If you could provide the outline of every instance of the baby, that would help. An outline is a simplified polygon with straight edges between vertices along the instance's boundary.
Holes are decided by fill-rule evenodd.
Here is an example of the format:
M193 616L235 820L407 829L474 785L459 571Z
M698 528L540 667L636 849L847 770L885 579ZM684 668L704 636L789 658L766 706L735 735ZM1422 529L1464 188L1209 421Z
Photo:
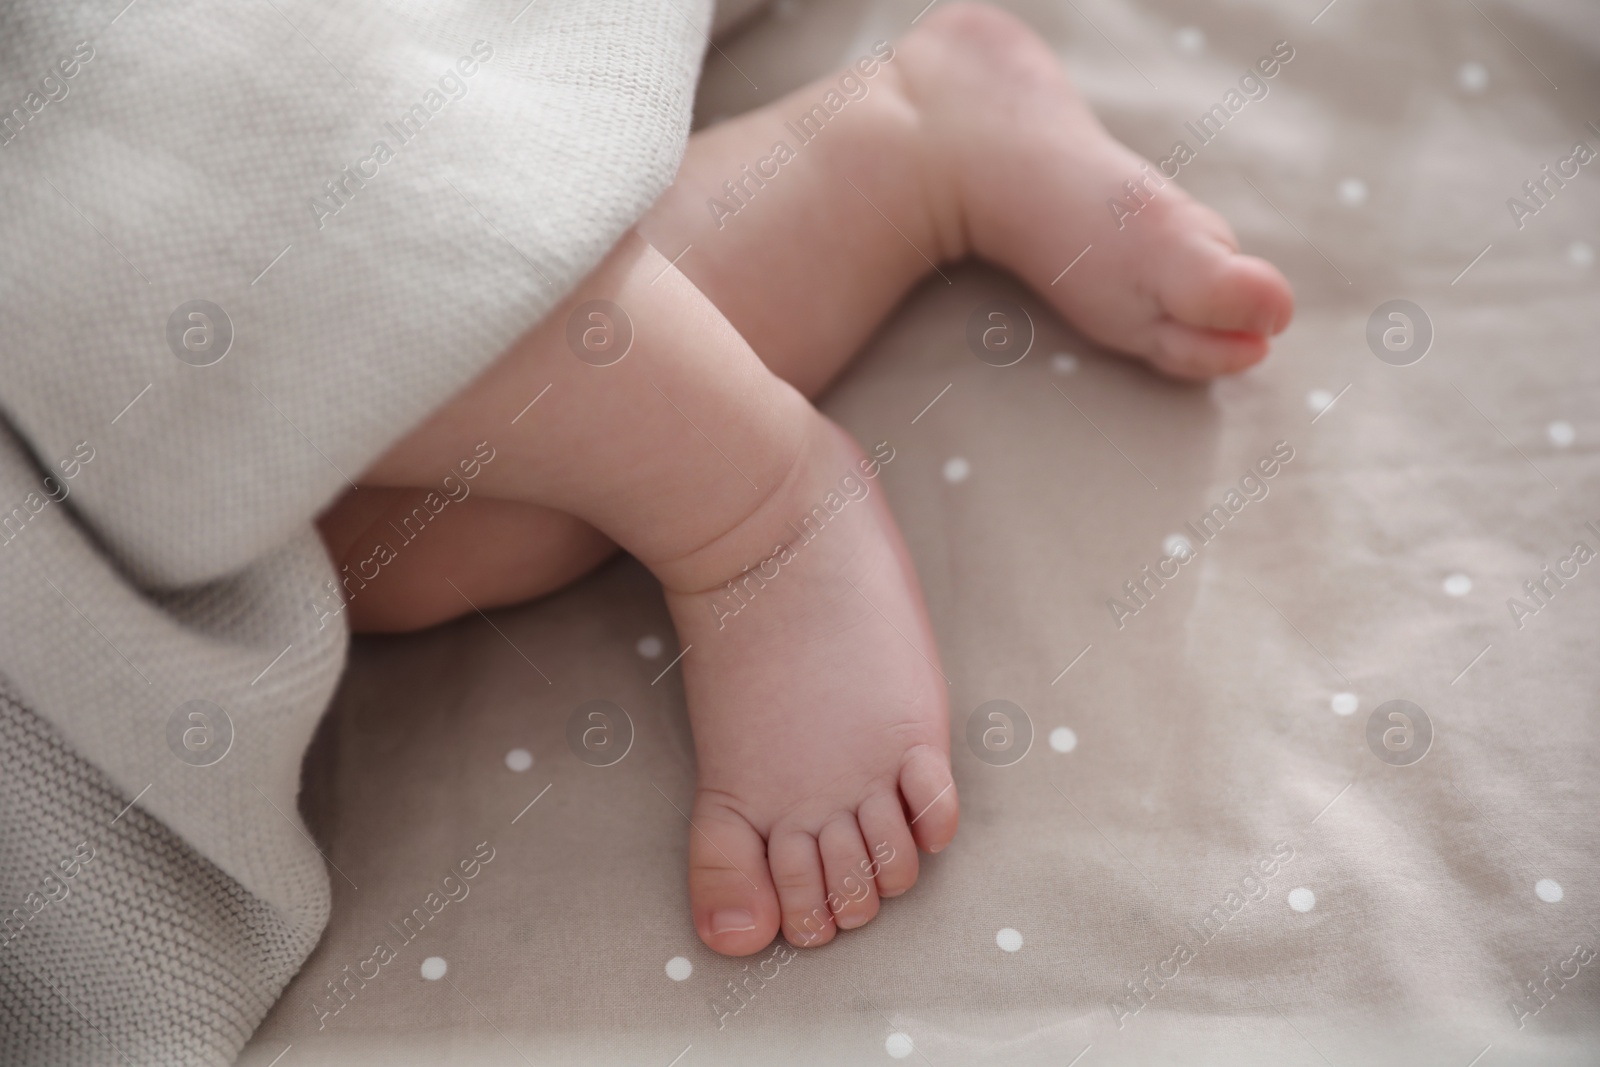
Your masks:
M893 47L883 43L846 71L692 137L676 184L562 305L482 376L376 462L319 523L335 563L366 558L374 528L411 511L496 425L494 462L480 465L471 498L349 607L357 631L406 631L550 592L587 572L621 546L659 578L678 633L699 772L690 830L689 884L698 935L716 952L745 956L767 947L780 930L795 945L819 945L874 918L882 898L904 894L918 878L918 850L937 853L953 840L959 813L949 754L948 691L915 572L882 494L864 490L892 450L867 452L811 405L884 317L934 265L976 255L1015 272L1087 336L1190 380L1239 371L1261 360L1293 312L1289 284L1268 262L1240 254L1227 223L1169 183L1130 219L1105 210L1151 171L1100 126L1041 39L996 9L942 4Z

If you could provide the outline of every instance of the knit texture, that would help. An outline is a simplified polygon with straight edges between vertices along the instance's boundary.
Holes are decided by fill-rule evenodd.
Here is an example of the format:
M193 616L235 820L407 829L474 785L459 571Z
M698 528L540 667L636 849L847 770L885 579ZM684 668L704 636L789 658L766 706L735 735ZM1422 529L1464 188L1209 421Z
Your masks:
M8 909L64 860L78 864L70 898L51 904L0 950L0 1063L136 1062L228 1062L322 930L329 904L327 869L296 811L301 756L338 680L348 640L332 568L309 524L368 464L526 332L590 270L669 183L683 150L710 4L704 0L544 0L527 6L442 3L135 4L116 13L88 3L0 0L0 453L0 664L8 683L0 820ZM96 849L88 864L72 859L79 841ZM507 422L530 398L507 397Z
M19 704L0 679L0 764L7 768L4 817L0 827L0 1028L0 1063L228 1063L315 943L321 929L321 915L296 923L251 894L138 806L131 806L108 778L67 746L47 724Z

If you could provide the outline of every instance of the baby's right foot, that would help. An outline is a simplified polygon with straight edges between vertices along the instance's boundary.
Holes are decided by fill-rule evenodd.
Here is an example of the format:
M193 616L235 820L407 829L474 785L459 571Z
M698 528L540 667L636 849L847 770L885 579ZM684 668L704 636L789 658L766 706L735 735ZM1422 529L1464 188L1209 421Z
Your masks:
M684 647L684 678L699 767L692 817L689 881L696 928L709 948L735 956L760 951L780 932L799 947L820 945L874 917L881 898L904 893L918 877L918 847L936 853L951 841L958 811L949 755L947 689L914 571L876 478L894 450L885 442L868 457L837 427L808 408L810 423L799 461L766 503L739 527L688 558L652 567L667 587L667 602Z
M1269 337L1288 327L1294 303L1288 283L1271 263L1239 253L1237 241L1222 216L1199 203L1107 133L1072 86L1049 47L1021 22L993 8L957 4L937 9L897 47L896 69L905 92L924 120L932 158L945 164L945 202L932 208L958 236L951 243L1016 271L1089 337L1148 360L1174 376L1200 378L1242 370L1265 357ZM1114 218L1107 203L1114 199L1143 206L1130 217ZM1145 182L1139 202L1128 198L1127 181Z

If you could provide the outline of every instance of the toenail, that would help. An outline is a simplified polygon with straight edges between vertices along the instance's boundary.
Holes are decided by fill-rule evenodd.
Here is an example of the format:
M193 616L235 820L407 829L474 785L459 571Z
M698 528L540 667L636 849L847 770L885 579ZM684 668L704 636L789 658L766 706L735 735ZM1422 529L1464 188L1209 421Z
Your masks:
M755 929L754 916L746 909L724 909L712 913L710 920L710 930L714 936L726 933L747 931Z

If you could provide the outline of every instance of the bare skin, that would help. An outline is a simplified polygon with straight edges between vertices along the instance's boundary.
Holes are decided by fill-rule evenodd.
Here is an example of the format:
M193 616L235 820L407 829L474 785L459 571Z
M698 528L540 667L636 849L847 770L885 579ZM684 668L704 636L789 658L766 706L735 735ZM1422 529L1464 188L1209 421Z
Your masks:
M817 946L875 916L881 900L907 891L918 876L918 851L937 852L955 835L959 807L950 768L947 689L914 571L874 478L885 452L866 453L810 405L898 300L937 263L977 255L1016 272L1087 335L1186 379L1236 372L1260 360L1293 313L1288 283L1267 262L1240 254L1225 221L1169 183L1119 232L1104 206L1144 164L1101 129L1042 41L994 9L946 6L845 84L837 75L693 137L676 185L568 300L479 379L381 458L319 523L336 562L365 557L372 529L417 504L451 467L549 385L534 414L494 437L497 459L482 468L471 497L349 606L357 630L390 631L427 627L471 609L524 601L571 581L621 545L660 578L682 645L695 647L682 663L700 773L692 818L689 878L695 925L708 947L733 956L760 952L780 930L794 945ZM575 306L598 297L626 308L636 339L625 360L600 368L573 357L564 332ZM847 102L801 147L786 126L829 98ZM794 158L746 178L782 139ZM1051 284L1068 261L1092 243L1084 267ZM712 196L738 212L708 210ZM741 180L739 201L723 187Z

